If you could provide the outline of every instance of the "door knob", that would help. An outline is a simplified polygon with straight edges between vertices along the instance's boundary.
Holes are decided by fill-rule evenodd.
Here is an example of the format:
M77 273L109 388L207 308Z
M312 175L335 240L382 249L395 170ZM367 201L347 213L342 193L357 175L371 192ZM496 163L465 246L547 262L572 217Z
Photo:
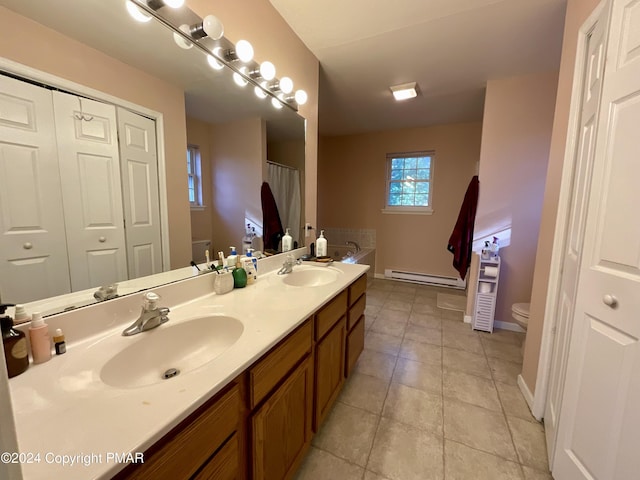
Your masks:
M106 237L102 236L100 237L99 238L99 242L102 243L106 242Z
M31 242L27 242L23 244L23 248L27 250L31 249L33 246Z
M603 300L604 304L610 307L615 308L617 305L617 299L614 295L608 294L603 295Z

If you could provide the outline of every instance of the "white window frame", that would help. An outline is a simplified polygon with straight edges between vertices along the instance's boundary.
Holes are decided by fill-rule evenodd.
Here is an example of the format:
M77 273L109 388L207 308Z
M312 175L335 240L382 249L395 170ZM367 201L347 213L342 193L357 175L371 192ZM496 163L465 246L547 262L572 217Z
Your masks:
M187 148L187 158L188 164L190 163L190 169L192 173L188 173L188 192L189 190L189 179L193 177L194 193L194 201L190 201L191 210L202 210L206 207L203 202L202 189L202 180L201 157L199 146L195 145L189 144Z
M399 214L422 215L430 215L434 213L433 205L434 183L435 151L418 151L414 152L388 153L386 157L386 176L385 181L386 183L384 205L386 206L380 211L385 214ZM391 165L393 159L404 158L411 158L414 157L430 157L430 166L428 202L428 206L392 206L388 205L391 180Z

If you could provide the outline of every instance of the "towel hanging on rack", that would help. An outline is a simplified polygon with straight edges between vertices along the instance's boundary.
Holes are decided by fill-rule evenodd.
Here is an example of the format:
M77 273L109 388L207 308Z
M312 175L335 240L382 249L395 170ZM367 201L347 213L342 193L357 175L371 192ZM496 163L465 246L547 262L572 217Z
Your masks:
M474 176L469 183L459 214L458 218L452 233L449 239L447 249L454 254L453 263L454 268L459 272L461 279L465 278L471 259L474 226L477 207L479 188L479 183L478 176Z

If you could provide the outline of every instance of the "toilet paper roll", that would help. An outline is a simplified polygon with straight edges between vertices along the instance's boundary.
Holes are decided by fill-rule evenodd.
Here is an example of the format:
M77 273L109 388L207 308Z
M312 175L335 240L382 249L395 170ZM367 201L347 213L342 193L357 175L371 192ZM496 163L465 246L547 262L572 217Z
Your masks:
M479 282L479 292L482 293L490 293L492 288L492 284L487 282Z
M496 267L485 266L484 269L484 274L486 277L490 277L494 278L498 276L498 268Z

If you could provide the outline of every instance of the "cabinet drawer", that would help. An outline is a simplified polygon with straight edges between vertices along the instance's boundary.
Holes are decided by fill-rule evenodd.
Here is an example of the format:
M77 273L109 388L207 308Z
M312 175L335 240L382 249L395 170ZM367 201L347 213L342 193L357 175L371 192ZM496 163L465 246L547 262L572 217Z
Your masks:
M250 408L252 409L266 397L266 396L299 361L306 354L311 351L312 343L312 322L308 320L304 324L286 338L277 346L254 366L249 371L250 393Z
M238 435L234 434L206 465L193 477L193 480L235 480L240 478L239 473L239 454Z
M316 315L316 326L315 331L317 340L321 339L341 317L347 313L347 300L348 295L347 290L345 290L339 294L328 304L319 311Z
M132 465L115 478L160 480L164 479L171 480L179 478L190 478L238 428L241 405L240 387L236 384L231 389L211 403L204 411L200 410L185 420L186 426L174 434L170 433L158 448L152 447L150 451L145 454L145 463L138 465Z
M365 273L362 276L349 286L349 306L352 306L358 299L366 290L367 284L367 277Z
M360 318L364 313L366 305L366 294L364 294L349 308L348 317L348 322L347 329L351 330Z
M347 337L347 348L346 352L345 375L349 376L359 357L364 348L365 330L365 316L362 315Z

